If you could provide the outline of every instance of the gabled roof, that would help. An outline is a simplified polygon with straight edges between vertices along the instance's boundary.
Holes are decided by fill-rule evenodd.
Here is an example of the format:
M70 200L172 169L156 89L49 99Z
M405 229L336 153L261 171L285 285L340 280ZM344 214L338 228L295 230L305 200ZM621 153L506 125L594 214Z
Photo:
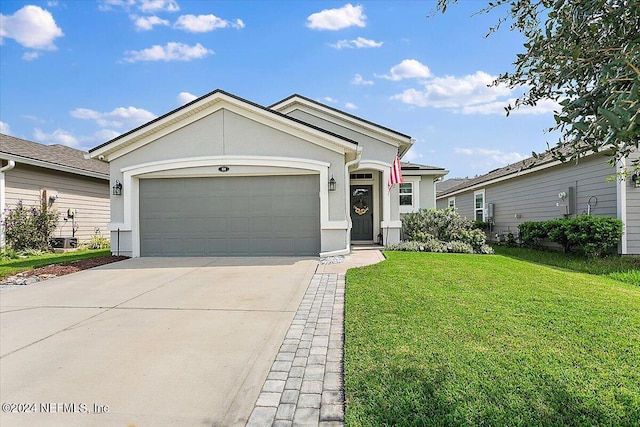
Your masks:
M413 144L411 136L405 134L346 112L298 94L294 94L268 107L276 111L288 112L295 104L303 105L336 117L361 128L393 140L401 146L400 153L402 156Z
M3 134L0 134L0 157L7 160L13 160L19 163L28 164L71 173L105 179L109 179L109 164L98 160L85 158L86 152L69 147L57 144L53 145L45 145Z
M323 135L328 139L344 146L352 146L354 150L358 143L353 140L285 115L279 112L224 91L219 88L211 92L123 134L89 150L89 155L93 157L115 151L122 144L129 144L152 134L158 129L166 128L220 101L225 101L253 109L271 117L299 128L304 127L309 132Z
M401 162L401 169L403 173L409 176L413 173L415 175L431 175L442 176L446 175L449 171L444 168L440 167L413 163L409 162Z
M509 179L547 167L555 166L561 164L562 162L554 158L553 153L558 153L563 155L568 153L570 147L557 148L557 147L542 154L538 157L530 157L525 159L508 165L504 167L495 169L485 174L467 180L457 185L451 187L437 194L437 198L449 196L490 182L496 180L502 180ZM584 157L590 156L597 153L589 152Z

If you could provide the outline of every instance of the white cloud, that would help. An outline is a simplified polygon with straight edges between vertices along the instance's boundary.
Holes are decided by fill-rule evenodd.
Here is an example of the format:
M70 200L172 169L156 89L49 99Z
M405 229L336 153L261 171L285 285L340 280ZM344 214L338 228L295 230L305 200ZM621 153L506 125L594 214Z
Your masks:
M120 135L122 134L118 132L110 129L101 129L94 134L93 139L99 142L105 142L115 138Z
M353 40L341 40L334 44L328 45L336 49L351 48L375 48L383 46L383 42L377 42L374 40L366 39L362 37L359 37Z
M115 7L120 7L126 9L128 9L135 4L135 0L102 0L98 7L99 11L107 11L111 10Z
M230 26L237 29L241 29L245 27L244 22L239 19L233 22L220 18L212 14L206 15L200 15L196 16L191 14L183 15L178 18L174 25L175 28L188 32L197 33L201 33L210 32L216 29L226 28Z
M129 51L125 52L126 57L123 59L128 62L147 61L189 61L195 59L201 59L215 52L204 47L199 43L193 46L175 42L168 42L165 46L155 45L149 48L138 51Z
M177 103L181 106L186 104L198 98L197 97L197 96L192 94L188 92L182 92L178 94L177 99Z
M516 152L507 152L497 149L473 148L460 148L456 147L453 152L466 156L472 156L477 163L482 163L487 166L492 165L498 165L503 166L523 160L526 157Z
M39 52L31 51L30 52L26 52L22 55L22 59L26 61L31 61L36 59L40 56Z
M351 81L352 84L357 85L374 85L374 82L370 80L365 80L360 74L356 74L352 80Z
M323 100L330 103L336 103L339 101L331 97L327 96L328 97L324 97Z
M10 134L11 131L8 123L1 121L0 122L0 133L6 134Z
M79 144L79 140L68 132L61 129L57 129L51 133L46 133L35 127L33 135L35 140L42 143L51 144L60 144L72 147L77 147Z
M451 76L439 77L428 81L422 90L408 89L403 92L392 97L405 103L422 107L426 107L458 109L463 107L489 103L508 96L512 93L512 89L503 84L492 86L490 85L496 78L484 72L479 71L474 74L459 78Z
M415 149L415 147L411 147L408 152L405 153L402 159L403 161L410 162L414 162L419 159L423 157L423 155L419 154Z
M146 110L130 106L131 107L119 107L110 112L101 113L94 110L83 108L78 108L70 112L70 115L75 118L87 120L94 120L102 128L111 127L121 128L125 126L130 127L135 127L154 119L156 115Z
M345 103L344 108L351 110L355 110L359 108L354 104L350 102L346 102L348 103Z
M154 13L162 11L169 12L175 12L181 10L175 0L140 0L138 6L141 11L147 13Z
M27 5L17 11L12 15L4 15L0 14L0 45L4 37L13 39L18 43L26 48L46 50L53 50L57 49L54 43L55 39L64 35L62 31L57 25L51 13L37 6Z
M309 28L319 30L338 30L354 26L365 27L366 23L366 17L363 12L363 8L361 5L355 6L348 4L341 8L327 9L321 11L313 14L308 17L306 26Z
M169 26L170 22L166 19L162 19L156 16L147 16L139 17L141 16L132 15L131 18L134 22L136 30L141 31L147 31L152 30L154 26L158 26L160 25L165 26Z
M405 59L400 63L392 67L389 75L376 75L376 77L396 81L412 78L427 78L431 76L431 71L427 66L414 59Z

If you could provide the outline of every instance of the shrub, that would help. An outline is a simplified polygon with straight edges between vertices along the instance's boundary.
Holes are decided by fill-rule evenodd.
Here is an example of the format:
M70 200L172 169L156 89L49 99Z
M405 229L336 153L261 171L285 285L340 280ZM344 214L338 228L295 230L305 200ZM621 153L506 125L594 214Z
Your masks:
M539 247L540 241L547 236L547 231L544 225L544 222L537 222L530 221L521 223L518 227L519 231L519 235L522 243L526 246L535 248Z
M486 234L480 229L474 228L474 223L456 213L454 209L439 210L433 209L422 209L417 212L404 215L402 219L404 236L407 241L420 243L418 247L423 247L425 251L434 252L481 253L492 253L492 249L486 245ZM407 248L415 248L410 244ZM413 249L396 249L400 250L415 250Z
M566 254L574 248L579 247L589 256L598 257L603 255L618 242L622 235L622 220L606 217L596 217L588 215L582 215L572 219L558 219L541 222L523 222L519 227L521 240L528 246L538 246L541 239L546 238L561 245Z
M36 250L46 250L49 244L49 240L57 227L58 217L57 213L48 209L46 203L43 203L39 206L25 207L21 199L15 208L7 210L4 222L6 243L15 251L22 251L31 249Z
M110 243L109 239L99 234L95 234L88 240L81 245L87 249L106 249L110 248Z

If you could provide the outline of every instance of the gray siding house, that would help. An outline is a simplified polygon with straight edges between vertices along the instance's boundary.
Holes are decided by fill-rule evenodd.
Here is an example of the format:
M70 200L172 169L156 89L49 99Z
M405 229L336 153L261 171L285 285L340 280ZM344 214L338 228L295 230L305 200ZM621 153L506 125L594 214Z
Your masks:
M538 160L532 158L495 170L439 193L437 197L437 208L455 207L458 213L470 219L490 222L493 228L491 235L511 233L517 234L519 224L526 221L542 221L558 218L568 218L583 214L621 218L624 224L624 233L618 249L620 254L640 255L640 187L630 179L616 180L615 175L624 165L614 168L608 163L609 158L600 152L583 158L577 163L572 162L564 163L554 160L548 155ZM639 157L637 151L632 158Z
M85 159L86 152L61 145L44 145L0 133L0 204L4 217L4 209L14 207L21 199L26 206L38 205L44 196L58 213L59 217L58 226L55 232L55 237L70 237L74 234L72 228L74 221L76 226L75 237L81 242L100 232L108 238L109 206L110 201L109 172L108 164L94 159ZM73 221L69 217L69 208L75 212ZM0 234L2 244L4 245L4 228Z
M387 188L391 165L397 155L403 156L413 143L409 136L298 95L293 95L266 108L221 90L216 90L127 133L90 150L89 157L109 162L111 186L122 184L122 195L111 195L111 231L114 251L133 256L209 256L336 255L349 253L351 244L357 242L398 242L400 237L400 213L404 210L435 206L435 182L448 172L441 168L406 164L406 185Z

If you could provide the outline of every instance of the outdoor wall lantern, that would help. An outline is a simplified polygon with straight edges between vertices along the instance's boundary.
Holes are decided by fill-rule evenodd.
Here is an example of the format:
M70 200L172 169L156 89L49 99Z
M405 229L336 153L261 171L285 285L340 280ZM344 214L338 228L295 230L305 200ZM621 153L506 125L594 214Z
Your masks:
M113 187L112 188L112 194L115 195L119 196L122 195L122 191L123 187L122 183L119 182L117 179Z
M636 188L640 188L640 173L636 173L632 175L632 180L634 183Z
M329 180L328 185L329 191L335 191L336 189L336 181L332 175L331 179Z

